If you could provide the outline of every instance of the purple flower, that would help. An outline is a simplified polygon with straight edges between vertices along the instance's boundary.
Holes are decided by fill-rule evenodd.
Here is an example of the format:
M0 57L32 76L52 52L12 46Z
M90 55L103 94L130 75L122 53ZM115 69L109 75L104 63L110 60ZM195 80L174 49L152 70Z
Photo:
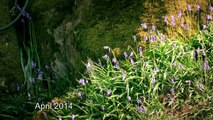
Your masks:
M33 70L36 66L36 64L33 60L31 64L32 68Z
M189 24L185 24L185 29L188 30L189 30Z
M154 70L155 75L158 71L159 73L159 70L156 66L154 69Z
M106 92L106 96L109 96L112 92L111 88L110 90L109 88Z
M207 22L208 21L212 20L212 16L211 15L207 15L206 18Z
M81 78L79 81L80 84L82 85L86 85L85 79Z
M127 52L125 50L124 55L126 59L128 56Z
M131 97L129 95L127 98L128 101L131 101Z
M206 70L210 70L210 66L208 65L208 61L205 59L203 66L203 69Z
M191 11L191 6L189 4L187 7L188 11Z
M105 106L103 104L101 107L102 112L103 111L105 110Z
M136 42L136 38L137 39L135 34L134 36L133 34L133 38L134 42Z
M126 77L126 73L124 72L122 72L122 79L124 80Z
M167 38L166 37L162 37L161 40L161 41L166 42Z
M72 120L76 119L75 118L75 115L73 113L71 116Z
M182 17L182 13L180 9L178 12L178 18L181 18Z
M209 11L212 12L213 12L213 7L211 6L210 5Z
M196 8L197 11L200 11L200 5L197 5Z
M176 48L176 43L174 43L173 47Z
M116 62L114 66L114 68L119 69L120 69L119 62Z
M134 56L134 52L132 51L131 50L130 57Z
M153 35L150 36L150 41L151 43L155 41L156 39L157 38Z
M139 105L142 105L142 100L140 99L138 99L137 102Z
M82 93L79 91L77 94L78 97L81 98L82 98Z
M35 81L34 77L30 76L32 77L29 77L29 80L32 85L33 83L34 85Z
M118 62L117 61L117 60L114 56L112 59L113 64L114 63Z
M165 21L166 25L168 25L168 21L166 17L164 15L163 19L164 17L164 23Z
M202 49L202 55L205 56L206 56L206 53L204 49Z
M176 24L175 18L172 14L171 18L171 22L172 26L175 26Z
M174 84L175 83L173 78L172 80L171 78L171 83Z
M155 31L154 30L156 29L154 24L152 24L151 30Z
M138 107L137 112L140 113L146 113L148 112L144 109L140 107Z
M130 61L133 66L135 62L134 61L131 57L130 60Z
M180 69L184 68L183 67L182 63L180 63L179 66Z
M43 72L42 71L38 71L38 79L41 80L43 79Z
M147 35L146 37L145 35L144 38L147 42L148 38Z
M109 61L109 56L108 55L104 55L103 58L107 61Z
M170 90L172 95L174 95L174 88L173 88Z
M176 66L176 62L173 62L173 66Z
M147 24L146 23L142 23L141 26L142 28L147 29Z

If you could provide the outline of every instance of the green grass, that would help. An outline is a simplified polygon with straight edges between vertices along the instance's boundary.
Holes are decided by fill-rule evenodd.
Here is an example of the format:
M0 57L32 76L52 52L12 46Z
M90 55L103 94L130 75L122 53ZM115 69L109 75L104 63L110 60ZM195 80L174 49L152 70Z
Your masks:
M48 113L51 117L55 116L55 120L60 116L65 119L74 113L76 119L157 119L212 119L213 101L212 102L213 88L212 64L213 30L213 23L209 23L208 30L201 31L187 43L180 42L177 38L176 40L168 38L166 42L162 42L158 38L156 42L148 44L148 48L143 50L143 54L141 57L139 51L134 51L132 47L128 46L127 50L128 56L132 51L134 55L130 57L119 58L111 53L107 53L110 57L109 61L104 61L101 66L97 63L91 64L85 63L88 71L88 75L82 77L86 82L85 86L81 84L82 80L77 82L80 82L76 89L71 89L69 94L61 98L61 102L68 102L73 104L73 109L68 109L52 110ZM111 59L116 58L119 63L119 69L115 68L115 63ZM209 68L204 68L204 60L208 61ZM136 103L139 98L142 102L142 104ZM78 97L78 92L81 92L82 96ZM111 91L111 92L108 96L106 91ZM137 111L142 108L142 113ZM141 46L133 46L138 48ZM102 110L102 106L104 106L104 110ZM134 64L130 61L133 60Z

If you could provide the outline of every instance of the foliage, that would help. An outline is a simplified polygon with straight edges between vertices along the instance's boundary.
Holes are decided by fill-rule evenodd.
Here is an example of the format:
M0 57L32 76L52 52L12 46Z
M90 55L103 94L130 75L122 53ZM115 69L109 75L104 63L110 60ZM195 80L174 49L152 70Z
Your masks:
M89 61L86 65L88 72L88 76L83 76L83 78L78 81L79 83L77 89L73 89L60 99L61 103L72 103L72 109L53 109L47 114L52 117L55 116L55 119L59 118L94 119L152 119L156 118L161 119L180 119L178 118L208 119L212 118L213 103L212 98L213 93L212 88L213 84L212 67L213 62L212 59L213 36L212 31L213 23L210 23L207 30L201 31L187 43L184 43L177 39L169 38L165 41L159 36L156 37L156 41L149 43L147 48L142 51L142 48L139 44L136 51L129 47L125 53L123 59L118 57L112 53L112 49L107 46L103 47L110 52L103 57L106 60L104 64Z

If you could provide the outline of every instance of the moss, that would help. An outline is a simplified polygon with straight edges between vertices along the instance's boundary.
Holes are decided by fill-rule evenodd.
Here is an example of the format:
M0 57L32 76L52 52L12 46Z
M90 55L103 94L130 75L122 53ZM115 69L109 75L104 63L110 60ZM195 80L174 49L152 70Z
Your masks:
M88 58L85 56L89 56L94 58L98 58L102 56L102 55L107 51L103 49L103 46L107 45L114 49L115 48L125 48L129 45L134 45L132 37L136 32L136 28L139 26L140 22L139 16L143 13L143 7L141 7L143 2L143 0L137 0L129 1L125 0L121 1L105 1L101 0L101 1L94 0L93 3L89 11L90 14L86 16L84 20L81 23L76 29L78 33L77 41L78 49L82 53L83 59L84 60Z

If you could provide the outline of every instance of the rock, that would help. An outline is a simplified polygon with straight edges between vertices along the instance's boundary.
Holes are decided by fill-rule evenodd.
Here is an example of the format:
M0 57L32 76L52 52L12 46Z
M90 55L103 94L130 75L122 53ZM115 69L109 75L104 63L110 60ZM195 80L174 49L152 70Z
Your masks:
M2 91L9 92L15 92L16 88L16 84L22 81L23 79L20 61L19 52L18 40L17 39L15 30L12 25L11 27L3 31L0 31L0 82L2 83L0 86L0 92L4 92ZM0 16L1 14L0 23L0 27L2 27L6 25L11 21L9 12L10 10L10 8L8 6L8 0L1 0L0 3Z

